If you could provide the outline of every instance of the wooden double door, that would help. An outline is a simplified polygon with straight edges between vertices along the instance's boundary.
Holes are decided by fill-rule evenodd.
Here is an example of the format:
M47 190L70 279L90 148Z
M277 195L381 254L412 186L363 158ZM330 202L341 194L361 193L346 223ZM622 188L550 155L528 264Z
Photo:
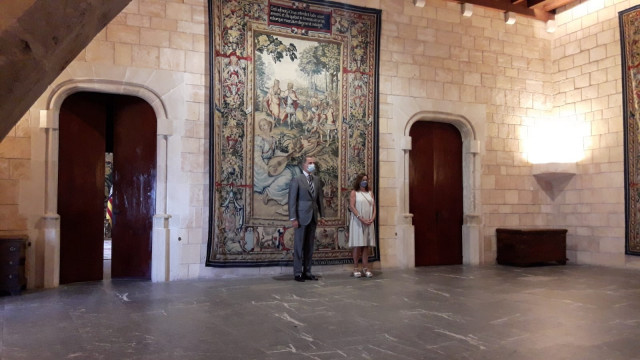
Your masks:
M409 158L409 191L410 211L413 215L413 222L415 233L415 266L462 264L463 191L462 186L462 141L460 133L456 127L448 123L418 121L411 128L412 148Z
M156 116L152 107L145 101L137 97L97 93L82 92L71 95L62 103L59 120L58 212L60 216L60 283L103 280L104 221L105 217L105 152L113 152L113 206L111 278L151 279L151 237L153 216L155 212L156 145Z

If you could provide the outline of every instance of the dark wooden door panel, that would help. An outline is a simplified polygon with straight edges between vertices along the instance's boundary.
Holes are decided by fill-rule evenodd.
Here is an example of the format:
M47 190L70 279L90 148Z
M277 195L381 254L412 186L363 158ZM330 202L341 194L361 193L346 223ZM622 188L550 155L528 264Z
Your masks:
M115 99L113 116L114 152L114 201L113 205L114 221L112 232L112 278L136 278L151 279L151 237L153 216L155 212L156 145L156 116L151 106L143 100L135 97L122 96Z
M68 97L61 107L60 118L59 172L58 187L58 211L61 216L61 238L60 283L101 280L103 275L105 148L113 146L114 158L114 192L112 242L112 278L137 278L150 279L152 222L155 211L156 114L148 103L135 97L95 93L78 93Z
M414 217L416 266L421 266L428 265L430 260L428 256L437 256L434 252L437 240L436 238L437 232L433 230L435 223L436 203L433 198L435 173L434 168L433 145L432 135L429 127L423 126L421 121L412 126L410 133L412 140L412 148L409 165L410 173L410 211Z
M437 124L433 142L439 145L434 147L434 166L436 173L434 189L437 195L433 197L438 201L436 205L436 221L438 236L438 243L441 247L437 264L462 264L462 240L461 233L463 221L462 176L462 141L459 131L453 125L441 123L434 123Z
M435 122L417 122L411 127L412 147L409 161L410 211L414 216L416 266L458 264L462 263L462 245L461 232L463 211L462 206L462 142L460 134L453 125Z
M98 94L86 93L77 93L68 97L61 106L59 120L58 210L60 217L60 283L102 280L103 274L103 247L104 215L103 211L104 197L105 121L104 102Z

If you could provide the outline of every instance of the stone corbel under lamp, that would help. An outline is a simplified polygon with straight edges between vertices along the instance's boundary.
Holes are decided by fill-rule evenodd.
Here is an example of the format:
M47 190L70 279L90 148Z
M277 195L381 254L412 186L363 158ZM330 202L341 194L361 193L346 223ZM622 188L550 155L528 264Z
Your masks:
M541 163L532 165L532 174L542 189L553 201L563 191L566 186L576 174L577 168L577 163Z

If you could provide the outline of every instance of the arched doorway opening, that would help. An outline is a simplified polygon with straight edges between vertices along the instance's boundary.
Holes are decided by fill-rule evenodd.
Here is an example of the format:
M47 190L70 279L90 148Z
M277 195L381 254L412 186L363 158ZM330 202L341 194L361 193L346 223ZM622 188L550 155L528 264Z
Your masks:
M78 92L67 97L60 107L59 124L58 213L60 217L60 282L65 283L103 279L103 264L108 266L107 277L150 279L153 217L155 213L156 159L156 135L157 119L153 108L144 100L133 96L88 92ZM103 262L103 247L105 235L105 224L111 236L111 259ZM112 207L108 225L104 223L107 200L110 194Z
M44 288L58 287L60 278L60 217L57 212L58 190L59 115L62 104L69 95L83 91L135 96L150 104L157 118L156 139L157 143L156 160L156 191L155 213L153 218L151 274L151 281L167 281L177 274L180 251L178 244L170 241L169 221L171 216L168 212L167 196L168 192L168 169L175 168L175 163L169 159L168 154L171 149L170 142L173 138L174 122L168 118L169 112L166 94L162 95L151 87L140 84L106 79L89 79L67 80L53 86L44 108L40 110L40 125L44 132L43 137L39 138L40 148L45 149L43 155L44 192L41 235L42 253L34 255L42 258L42 268L32 268L33 279L42 276ZM178 80L171 89L180 85Z
M462 263L463 192L462 183L462 139L460 133L456 127L448 123L420 121L413 124L409 133L412 143L412 149L409 155L409 186L410 212L413 216L413 224L415 231L415 266L449 265Z
M483 244L480 188L481 158L481 141L484 137L483 117L484 111L482 106L467 106L457 109L453 103L432 101L424 102L407 98L394 98L394 117L407 119L397 123L396 130L404 135L399 142L399 147L402 151L400 161L403 165L403 170L397 179L400 186L400 196L399 200L401 211L398 221L398 236L403 240L395 250L403 254L401 263L408 267L415 267L415 229L413 225L413 215L410 210L409 184L410 170L410 154L412 150L412 140L410 133L412 126L418 122L434 122L450 124L458 130L462 140L462 168L463 222L461 227L462 237L462 264L478 265L486 261ZM459 113L451 112L460 109Z

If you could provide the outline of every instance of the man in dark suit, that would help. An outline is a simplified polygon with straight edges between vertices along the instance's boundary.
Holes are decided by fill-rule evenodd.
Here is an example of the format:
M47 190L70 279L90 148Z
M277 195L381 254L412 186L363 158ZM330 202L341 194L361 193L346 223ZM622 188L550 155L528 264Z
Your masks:
M303 173L297 176L292 179L289 186L288 201L289 217L292 222L292 227L295 228L294 239L294 280L303 282L306 280L318 280L311 272L311 265L314 248L315 234L317 223L324 224L323 193L323 184L318 177L314 175L316 169L314 157L306 157L301 166Z

